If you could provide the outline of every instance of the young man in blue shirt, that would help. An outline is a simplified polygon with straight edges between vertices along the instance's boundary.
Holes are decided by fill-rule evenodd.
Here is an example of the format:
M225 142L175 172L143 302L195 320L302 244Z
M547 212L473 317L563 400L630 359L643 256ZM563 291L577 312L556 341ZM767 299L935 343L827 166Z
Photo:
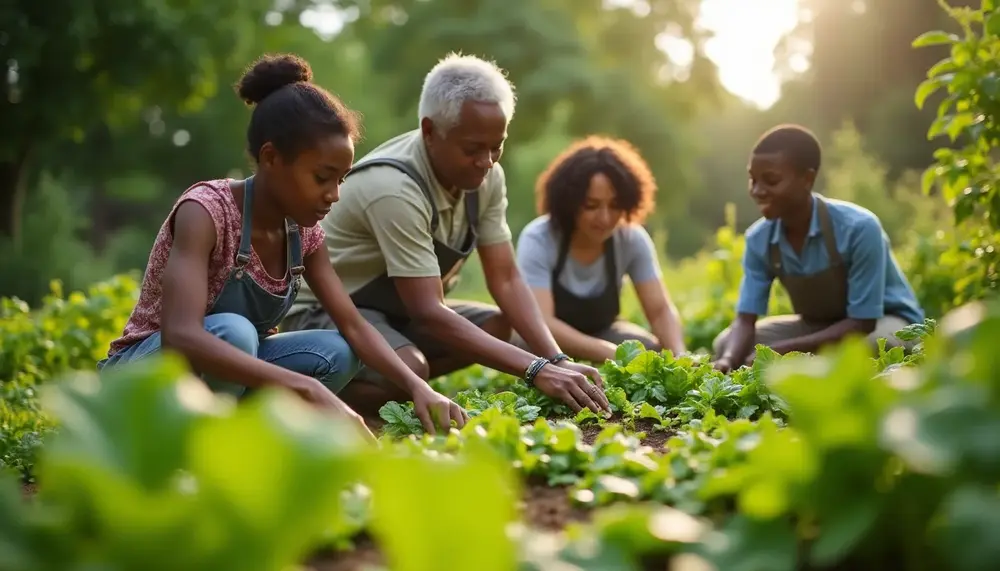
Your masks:
M870 211L852 203L826 198L812 191L821 162L821 147L813 133L798 125L780 125L766 132L756 143L749 163L749 190L763 217L747 228L742 279L736 319L714 341L715 368L725 372L753 361L755 344L763 344L782 354L794 351L811 352L851 335L865 335L874 348L878 338L886 338L888 347L904 344L892 334L909 324L922 321L924 316L914 293L891 252L891 246L878 218ZM766 314L773 279L778 278L791 299L795 314L757 319Z

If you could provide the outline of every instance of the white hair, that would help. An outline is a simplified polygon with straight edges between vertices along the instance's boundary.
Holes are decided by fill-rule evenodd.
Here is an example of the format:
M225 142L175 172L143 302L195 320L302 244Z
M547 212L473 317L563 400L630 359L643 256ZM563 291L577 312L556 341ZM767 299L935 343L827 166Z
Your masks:
M466 101L494 103L499 104L508 122L513 118L516 100L513 85L507 80L505 72L493 62L484 60L477 57L452 52L438 62L425 77L418 108L418 121L426 117L432 120L436 126L446 132L458 124L460 111Z

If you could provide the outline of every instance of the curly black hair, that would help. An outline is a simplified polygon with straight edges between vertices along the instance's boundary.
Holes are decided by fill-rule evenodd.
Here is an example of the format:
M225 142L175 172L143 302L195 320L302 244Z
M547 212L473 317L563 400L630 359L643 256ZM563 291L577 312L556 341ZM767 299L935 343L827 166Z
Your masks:
M753 149L753 153L783 153L794 168L800 173L810 170L818 172L821 165L821 145L814 133L805 127L797 124L780 124L766 131L758 140Z
M655 207L654 198L657 187L655 180L647 164L640 154L631 144L624 140L592 135L576 142L560 153L537 179L535 191L538 214L549 214L551 222L558 231L573 232L576 217L585 202L590 183L594 175L601 173L609 178L615 190L617 204L623 210L626 221L642 223Z
M269 140L284 157L291 159L321 138L330 135L344 135L356 141L360 133L360 122L356 113L348 108L335 96L312 82L312 70L305 60L293 54L267 54L250 65L234 88L245 103L254 107L247 131L247 151L254 160L258 159L261 147Z

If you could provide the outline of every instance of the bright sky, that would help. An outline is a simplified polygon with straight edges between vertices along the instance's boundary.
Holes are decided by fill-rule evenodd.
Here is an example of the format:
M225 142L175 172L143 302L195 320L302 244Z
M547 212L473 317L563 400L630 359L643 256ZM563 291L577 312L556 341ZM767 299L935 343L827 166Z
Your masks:
M718 65L721 82L726 89L740 97L762 108L770 107L779 97L779 81L774 72L774 49L782 36L798 24L798 0L703 0L699 25L716 34L706 45L707 55ZM331 9L318 11L313 10L303 15L302 23L315 29L322 34L335 34L342 26L342 15ZM658 44L679 64L684 65L691 58L691 46L685 42L664 38ZM608 0L612 4L635 4L637 0Z
M708 41L705 48L708 56L719 66L720 81L731 92L761 107L770 107L779 97L779 82L773 71L775 61L773 51L782 36L793 29L798 21L799 0L703 0L700 21L701 26L714 32L716 36Z

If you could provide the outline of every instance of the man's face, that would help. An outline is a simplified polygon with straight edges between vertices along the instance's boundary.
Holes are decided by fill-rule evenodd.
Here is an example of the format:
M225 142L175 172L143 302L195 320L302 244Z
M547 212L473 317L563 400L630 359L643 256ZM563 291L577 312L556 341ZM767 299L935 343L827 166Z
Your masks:
M493 165L499 161L507 134L507 119L498 103L466 102L462 107L457 125L443 133L427 117L422 120L421 127L428 154L438 177L446 187L455 187L462 190L474 190L482 184Z
M768 219L781 218L798 207L809 198L816 173L813 169L803 172L798 172L781 151L771 153L753 153L748 167L750 195L759 208L761 215Z

